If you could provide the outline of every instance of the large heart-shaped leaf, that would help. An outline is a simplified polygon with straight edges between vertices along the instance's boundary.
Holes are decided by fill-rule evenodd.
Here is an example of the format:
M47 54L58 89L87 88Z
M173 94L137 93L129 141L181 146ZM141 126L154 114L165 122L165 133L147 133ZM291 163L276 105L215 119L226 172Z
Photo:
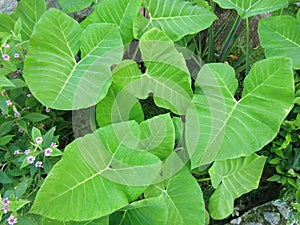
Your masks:
M176 49L173 43L166 34L159 30L154 28L144 34L140 41L140 48L142 56L142 59L146 67L146 71L140 78L136 78L127 85L127 90L135 96L142 99L147 98L149 93L154 93L154 100L157 105L168 109L177 114L185 114L187 107L191 100L192 92L189 72L186 66L184 58ZM135 74L130 74L132 71L123 70L124 73L129 75L122 75L125 77L138 76Z
M288 0L274 0L270 1L262 0L212 0L215 2L222 8L227 9L235 9L242 18L246 18L260 14L261 14L274 11L288 6Z
M242 99L237 102L234 97L234 91L236 87L236 82L232 74L226 74L226 66L214 65L206 65L200 72L196 81L201 88L202 94L196 94L193 99L193 104L189 109L187 113L186 134L186 142L188 150L191 156L192 168L203 165L207 165L215 160L221 160L240 157L249 155L260 149L275 137L279 130L281 124L284 119L293 106L294 92L294 87L293 74L291 66L291 61L286 57L267 59L254 64L250 72L244 82L244 87Z
M16 9L12 15L12 16L16 21L19 17L20 18L22 23L22 28L21 33L23 42L24 41L29 40L32 33L35 25L46 10L46 4L44 0L21 0L18 4L18 5Z
M105 96L111 83L111 66L120 62L122 57L122 42L121 37L116 26L112 24L94 24L90 26L82 32L78 23L74 20L62 12L56 9L49 9L41 18L37 24L31 38L29 51L25 61L24 70L24 77L31 91L36 98L45 105L50 108L69 110L87 107L94 105ZM79 50L81 41L81 59L77 64L75 57Z
M284 56L292 58L293 64L294 69L300 69L300 21L293 17L289 16L277 16L263 19L259 21L258 34L259 32L260 42L263 48L265 48L265 53L267 57L280 56Z
M51 171L41 188L31 209L32 213L39 214L49 218L64 221L83 221L92 220L110 214L114 211L127 205L129 201L135 200L143 191L145 187L132 187L135 181L138 184L150 184L159 173L161 161L157 157L145 151L134 150L127 146L132 146L137 145L138 141L132 138L132 132L138 131L138 124L132 121L113 125L98 129L96 132L77 139L66 147L64 156L61 161L57 163Z
M141 4L141 0L103 0L97 4L94 8L93 13L86 18L81 24L84 28L85 27L92 23L112 23L117 25L120 31L124 44L130 43L133 39L133 22L137 14Z
M165 203L161 197L156 197L154 198L145 199L140 201L134 202L122 209L122 213L118 212L110 218L110 224L119 225L160 225L165 224L168 216L168 212L167 207Z
M149 19L147 19L141 15L138 16L135 22L134 28L134 32L135 38L140 39L143 34L147 31L155 27L163 31L174 41L178 41L183 37L189 34L193 34L205 29L209 27L216 18L216 16L211 12L208 9L194 5L187 1L177 0L144 0L143 5L149 13Z
M223 219L230 215L233 211L234 207L234 200L244 194L258 187L260 178L263 170L266 159L265 157L253 154L249 156L236 159L232 159L223 161L216 161L210 169L209 173L211 177L212 183L213 186L216 190L210 198L209 203L209 208L210 214L213 219Z
M170 178L162 182L149 187L145 192L145 196L162 196L168 208L168 218L167 225L181 225L200 224L204 224L205 218L205 209L204 202L201 189L195 179L191 174L187 167L185 167Z

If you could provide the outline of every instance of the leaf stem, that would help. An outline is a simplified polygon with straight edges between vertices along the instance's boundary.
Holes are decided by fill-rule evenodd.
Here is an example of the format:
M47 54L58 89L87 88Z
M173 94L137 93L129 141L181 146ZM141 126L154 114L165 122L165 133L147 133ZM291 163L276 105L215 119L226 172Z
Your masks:
M197 179L197 183L198 182L210 181L212 179L209 177L207 178L201 178Z
M235 34L242 20L240 16L237 16L237 17L225 41L225 43L223 47L220 55L218 59L219 62L223 62L227 56L229 47L233 40Z
M247 16L246 21L246 68L245 75L247 75L248 74L250 65L249 66L250 62L249 58L250 50L250 37L249 24L249 20Z
M214 29L212 24L209 28L209 45L208 58L208 62L214 62ZM214 12L215 7L214 6L214 2L211 0L210 1L210 3L212 12Z

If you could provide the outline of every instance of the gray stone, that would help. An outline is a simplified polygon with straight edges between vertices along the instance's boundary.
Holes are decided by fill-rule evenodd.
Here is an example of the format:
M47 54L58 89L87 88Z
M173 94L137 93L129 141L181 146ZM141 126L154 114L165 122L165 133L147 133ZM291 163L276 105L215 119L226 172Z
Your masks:
M0 0L0 13L5 13L10 14L14 12L14 11L17 6L17 0Z
M248 211L241 216L231 221L229 225L270 225L300 225L300 221L296 219L297 212L289 203L282 200L275 200L254 208Z
M280 221L280 213L270 212L266 212L262 215L264 215L265 220L269 222L272 225L278 225L278 224Z

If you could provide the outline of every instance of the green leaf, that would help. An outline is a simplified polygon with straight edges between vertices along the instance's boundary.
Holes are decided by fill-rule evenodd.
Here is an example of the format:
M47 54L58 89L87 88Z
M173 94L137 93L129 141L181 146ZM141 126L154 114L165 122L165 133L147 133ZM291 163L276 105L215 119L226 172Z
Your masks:
M0 75L0 87L15 87L15 86L6 76Z
M134 182L138 185L151 183L158 173L161 163L159 159L150 153L144 151L134 150L128 146L137 146L138 138L135 142L131 136L138 126L136 122L131 121L104 127L97 130L96 132L77 139L66 147L63 157L53 168L47 177L42 186L31 209L31 213L39 214L49 218L64 221L72 220L75 221L83 221L92 220L109 214L127 205L129 201L133 201L146 189L142 187L130 187L130 185L134 186Z
M236 82L233 71L228 71L228 66L217 64L210 64L203 67L198 76L196 82L201 88L202 94L196 94L193 99L193 105L190 106L186 117L186 144L191 158L192 168L209 164L215 160L222 160L244 156L247 156L259 150L274 138L278 132L281 124L293 106L294 94L294 87L293 74L291 66L291 61L286 57L266 59L254 64L250 72L244 82L244 88L242 97L239 101L235 101L234 94L236 87Z
M43 218L43 225L109 225L109 216L107 216L94 220L90 221L80 222L71 221L63 222L55 220L54 220L47 218Z
M167 205L168 209L168 220L167 225L180 225L201 224L205 224L205 209L204 202L201 189L196 181L185 166L182 170L165 182L165 190L162 191L162 195Z
M137 16L134 26L134 34L135 38L140 39L143 34L147 31L153 28L157 28L165 32L171 40L176 41L189 34L194 34L199 32L207 28L212 24L216 17L212 12L205 8L194 5L189 2L180 0L144 0L143 5L149 14L150 19L147 19L141 15Z
M102 127L111 124L125 121L134 120L137 122L140 122L144 120L144 116L142 108L138 100L130 93L126 89L122 88L114 83L113 83L110 88L105 98L100 101L97 105L96 112L96 120L99 127Z
M260 0L238 0L240 1L232 0L212 0L215 2L222 8L227 9L235 9L241 17L245 19L246 18L260 14L262 14L274 11L288 6L288 0L274 0L270 1Z
M31 202L27 200L19 200L17 201L11 201L9 205L11 211L16 211L20 209L27 204Z
M7 136L0 137L0 146L4 146L8 144L12 139L15 135L5 135Z
M41 16L46 10L46 4L44 0L21 0L18 4L17 8L16 9L12 15L12 16L16 21L18 18L21 19L22 28L21 31L16 33L21 33L23 42L24 41L29 40L33 31L35 24L37 23Z
M167 209L166 205L161 197L154 197L156 198L143 199L145 200L137 201L132 203L128 206L123 209L122 208L123 214L121 221L117 224L122 225L159 225L166 224L167 217L168 217L167 213Z
M9 184L13 182L11 178L8 176L7 175L5 172L1 171L0 172L0 182L3 184Z
M32 140L35 142L36 138L41 137L42 137L41 131L37 128L35 127L33 127L31 133Z
M23 118L31 122L40 122L48 118L49 118L49 116L39 113L30 113L26 115Z
M258 156L254 154L247 157L244 157L222 161L216 161L210 169L209 173L211 177L213 186L216 190L210 198L209 203L209 208L210 214L213 219L223 219L230 215L233 211L234 207L234 200L244 194L258 187L260 178L262 173L266 158L262 156Z
M25 193L30 184L31 184L32 180L31 179L28 179L24 180L21 182L15 187L14 194L17 199L23 196Z
M59 5L62 7L63 11L67 13L76 12L86 8L90 6L93 2L93 0L75 0L71 1L67 0L58 0Z
M191 100L192 92L188 68L187 69L183 56L176 49L172 41L161 31L157 29L152 29L144 34L140 41L140 48L143 61L146 67L146 72L141 77L134 80L127 85L127 90L135 96L141 99L146 99L149 93L154 93L154 100L157 105L164 108L169 109L173 112L180 115L185 114L187 107ZM132 74L131 71L124 71L124 73L129 75L124 75L124 77L136 77L136 74Z
M265 48L265 53L267 57L280 56L284 56L292 58L293 64L293 69L300 69L300 22L293 17L289 16L277 16L275 17L265 18L259 21L258 31L260 39L260 42L263 48Z
M0 137L4 135L5 135L10 132L14 123L14 121L5 121L7 122L3 122L0 126Z
M15 20L8 15L9 14L4 13L0 13L0 22L1 20L0 27L0 32L4 32L11 33L14 29Z
M93 13L86 18L81 24L84 27L86 27L90 24L95 23L112 23L117 25L122 37L124 44L130 43L133 39L133 22L137 14L141 4L142 0L103 0L97 4L94 8Z
M25 61L24 70L24 77L33 95L42 103L50 108L69 110L74 109L78 109L94 105L102 99L106 94L111 83L111 72L110 68L112 65L120 62L123 54L123 50L121 38L116 26L112 24L94 24L89 26L82 32L78 23L59 10L51 8L41 18L37 24L31 38L29 51ZM81 59L77 64L75 57L79 50L80 42L81 44Z
M171 118L169 114L164 114L152 118L148 120L143 122L139 124L141 132L140 141L138 147L140 149L144 149L152 153L157 156L162 160L168 157L173 151L175 140L175 131L173 123Z

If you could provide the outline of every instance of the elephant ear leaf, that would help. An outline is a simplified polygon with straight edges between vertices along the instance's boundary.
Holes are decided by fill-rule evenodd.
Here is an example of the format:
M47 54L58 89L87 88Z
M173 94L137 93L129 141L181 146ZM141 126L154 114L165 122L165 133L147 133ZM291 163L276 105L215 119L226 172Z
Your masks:
M241 17L245 19L246 18L260 14L271 12L288 6L288 0L275 0L271 1L255 0L241 0L237 1L235 0L212 0L215 2L222 8L227 9L235 9Z
M293 62L293 69L300 69L300 20L290 16L277 16L273 17L262 19L259 23L258 31L262 47L265 48L265 53L267 57L282 56L290 57Z
M134 28L134 32L135 38L139 39L144 33L153 28L157 28L161 30L166 33L171 40L176 41L189 34L194 34L209 27L216 18L216 17L212 12L205 8L194 5L188 1L176 0L144 0L143 5L149 13L150 19L147 19L141 15L136 18Z
M209 173L211 177L213 186L216 190L210 198L209 203L209 209L211 217L218 220L223 219L230 215L233 211L234 207L234 200L244 194L258 187L259 182L264 166L266 159L265 157L254 154L247 157L243 157L235 159L231 159L222 161L216 161L210 169Z
M121 61L123 53L122 40L117 27L112 24L94 24L88 27L83 31L77 22L59 10L51 8L40 19L36 26L31 38L29 50L24 65L24 77L33 95L42 103L48 107L57 109L66 110L85 108L94 105L102 99L106 94L111 83L111 72L110 68L113 64L117 64ZM81 60L78 62L74 59L81 49Z
M233 89L235 82L231 79L225 79L226 75L222 70L216 70L214 65L210 65L210 72L200 71L196 81L201 89L202 93L196 94L193 98L194 108L190 107L187 114L186 135L186 141L188 150L191 156L192 168L207 165L211 163L215 160L222 160L247 156L260 149L274 138L278 132L282 122L292 108L294 100L294 83L292 67L290 59L282 57L263 60L254 64L250 72L244 82L244 87L242 97L239 101L235 101ZM218 100L218 104L212 104L217 102Z

